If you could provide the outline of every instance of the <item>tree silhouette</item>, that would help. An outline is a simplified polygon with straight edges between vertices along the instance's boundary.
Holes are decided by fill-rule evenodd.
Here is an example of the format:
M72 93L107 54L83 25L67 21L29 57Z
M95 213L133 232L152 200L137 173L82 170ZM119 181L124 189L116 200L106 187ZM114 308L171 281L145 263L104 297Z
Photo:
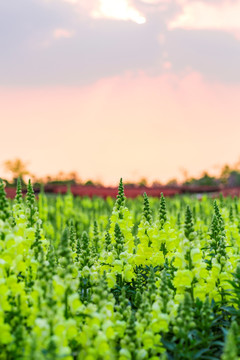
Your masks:
M25 175L30 175L30 173L27 168L27 163L23 162L21 159L17 158L13 160L8 160L4 162L4 166L6 170L12 174L12 178L15 183L17 179L17 178L21 178L23 180Z

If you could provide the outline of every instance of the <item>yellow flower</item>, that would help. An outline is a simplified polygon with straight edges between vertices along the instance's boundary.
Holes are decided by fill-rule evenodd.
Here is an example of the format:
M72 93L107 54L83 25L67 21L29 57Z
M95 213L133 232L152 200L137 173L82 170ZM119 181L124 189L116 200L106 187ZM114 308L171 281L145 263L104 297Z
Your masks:
M135 257L134 263L138 266L145 263L146 259L146 256L143 254L137 254Z
M115 260L113 264L114 266L114 272L120 274L122 272L123 264L123 260Z
M184 270L180 270L176 271L175 276L173 282L174 286L177 288L187 287L191 287L191 284L193 279L193 275L191 271L186 269Z
M133 279L135 275L134 273L131 265L125 265L124 268L124 277L127 282L129 282Z
M62 336L62 335L65 331L65 325L62 323L60 323L56 325L54 329L54 331L55 335L56 335L60 337Z
M206 264L202 265L200 266L202 267L197 267L195 272L194 273L197 278L199 275L199 278L205 279L209 276L209 272L206 268Z
M191 250L191 257L193 262L195 263L199 263L202 259L202 254L200 250L201 249L195 248Z
M173 263L176 268L184 269L182 268L184 268L186 263L185 264L184 255L183 253L175 253L174 256L174 261Z
M194 292L194 297L195 299L198 298L203 301L205 300L206 296L206 288L201 286L198 286L198 284L194 287L193 294Z
M154 342L153 333L149 331L147 331L143 334L142 339L142 341L145 349L147 350L153 348L154 346Z
M28 240L33 241L35 238L35 229L31 227L25 230L25 235Z
M169 320L169 315L161 313L159 313L157 318L154 318L151 323L151 328L154 333L161 332L161 331L166 332L168 331L168 327L170 319Z
M67 331L67 337L68 339L72 339L76 337L78 333L78 329L77 329L76 325L72 324L73 325L68 326Z
M113 288L115 286L116 282L116 275L112 273L107 273L106 278L107 276L107 280L108 286L109 288Z
M103 356L109 351L109 347L108 340L104 334L100 332L96 337L94 341L94 345L97 350L98 350L98 354L101 356Z
M9 343L13 340L11 333L11 329L9 325L4 323L1 323L0 321L0 335L1 333L0 339L0 343L4 344L5 345Z
M126 327L126 323L123 321L117 320L115 324L114 330L115 330L119 337L122 337L124 334Z
M158 266L163 265L165 260L164 257L163 253L159 251L155 253L151 256L150 260L153 267Z
M58 276L54 276L53 285L55 291L58 296L60 296L64 294L65 293L65 289L64 285L62 281Z
M75 293L75 294L70 295L68 298L68 302L72 312L76 312L76 311L80 310L80 309L82 305L82 304L79 298L79 295Z
M16 266L16 270L19 272L23 272L21 273L25 274L26 268L26 263L23 261L19 261Z

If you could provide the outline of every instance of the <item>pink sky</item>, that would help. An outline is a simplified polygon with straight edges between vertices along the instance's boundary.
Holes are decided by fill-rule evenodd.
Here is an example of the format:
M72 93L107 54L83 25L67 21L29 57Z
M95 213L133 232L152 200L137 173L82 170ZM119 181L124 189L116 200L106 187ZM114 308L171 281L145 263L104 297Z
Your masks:
M150 180L160 180L165 181L173 177L181 176L180 167L189 170L190 175L196 175L205 169L216 170L213 166L236 161L239 155L240 109L239 94L240 86L232 85L228 86L206 81L200 74L190 72L178 77L171 73L156 77L148 77L144 73L104 79L90 86L82 87L59 87L36 89L14 89L0 88L1 105L0 110L2 137L0 145L0 162L18 157L30 162L29 169L36 175L56 174L60 170L67 172L76 170L83 179L99 179L107 183L117 183L121 176L126 180L137 180L145 175Z
M239 70L240 56L240 2L234 0L118 0L20 0L0 2L0 49L0 114L2 135L0 145L0 176L6 176L3 165L4 161L19 158L29 163L29 170L38 176L55 175L61 170L65 172L77 171L81 179L97 179L109 184L117 184L121 176L126 181L136 181L143 177L164 182L172 178L182 178L182 168L187 170L190 176L199 176L204 169L214 174L226 163L231 165L238 161L240 154L239 140L240 126L240 74Z

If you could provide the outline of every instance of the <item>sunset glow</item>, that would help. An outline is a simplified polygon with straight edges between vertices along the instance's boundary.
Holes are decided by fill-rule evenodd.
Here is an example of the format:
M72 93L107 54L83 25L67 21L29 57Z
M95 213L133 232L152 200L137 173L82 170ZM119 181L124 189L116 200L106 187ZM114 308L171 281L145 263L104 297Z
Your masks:
M145 176L150 182L156 180L165 182L172 178L182 179L185 170L191 175L199 175L205 170L215 174L225 163L234 164L239 158L240 107L239 103L240 87L239 63L240 59L240 6L238 1L222 0L217 1L199 0L194 1L184 0L63 0L59 1L45 0L20 0L13 8L9 2L0 2L0 21L2 29L0 36L1 55L0 60L0 111L2 138L0 145L0 168L2 176L7 176L3 165L5 160L19 158L29 163L29 170L38 176L53 175L61 172L77 171L81 179L98 179L107 184L117 184L120 178L136 181Z
M229 32L233 34L238 34L240 31L240 3L236 1L237 2L228 1L224 1L219 3L211 4L207 2L200 1L190 2L183 3L183 8L182 13L178 14L175 19L170 22L168 27L171 29L181 28L186 29L200 29L221 30Z
M71 31L66 29L60 28L58 28L53 31L53 37L57 39L66 38L66 39L71 38L74 34L75 33Z
M3 125L3 132L8 135L1 142L1 160L7 159L3 149L8 149L8 158L20 157L25 160L29 160L31 171L37 175L56 174L61 168L68 172L76 170L83 179L96 178L108 184L116 184L121 176L126 179L135 181L147 175L150 181L157 180L165 181L174 177L181 177L181 169L189 169L193 175L199 175L205 168L214 171L225 163L238 160L240 124L238 118L240 107L238 96L240 87L224 87L219 84L209 84L198 73L190 73L185 76L178 77L173 74L153 78L141 73L137 76L128 75L102 80L91 86L79 88L66 88L15 90L0 89L0 96L4 101L0 114L2 119L9 119ZM15 106L11 107L13 101ZM9 126L13 131L9 131Z
M99 0L99 4L97 10L96 10L92 12L92 16L96 18L110 18L120 20L130 20L138 24L144 24L146 21L145 17L138 11L130 5L128 0Z

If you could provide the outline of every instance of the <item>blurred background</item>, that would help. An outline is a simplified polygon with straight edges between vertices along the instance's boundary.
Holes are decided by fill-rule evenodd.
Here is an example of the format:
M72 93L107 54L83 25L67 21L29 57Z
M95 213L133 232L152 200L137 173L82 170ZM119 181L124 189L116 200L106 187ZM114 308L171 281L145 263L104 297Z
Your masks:
M125 182L143 184L174 184L183 183L240 185L239 141L240 125L239 115L240 111L240 2L236 0L12 0L6 1L0 0L0 116L1 130L0 153L0 176L12 182L19 176L26 178L30 176L36 182L70 180L81 183L116 185L122 176Z

